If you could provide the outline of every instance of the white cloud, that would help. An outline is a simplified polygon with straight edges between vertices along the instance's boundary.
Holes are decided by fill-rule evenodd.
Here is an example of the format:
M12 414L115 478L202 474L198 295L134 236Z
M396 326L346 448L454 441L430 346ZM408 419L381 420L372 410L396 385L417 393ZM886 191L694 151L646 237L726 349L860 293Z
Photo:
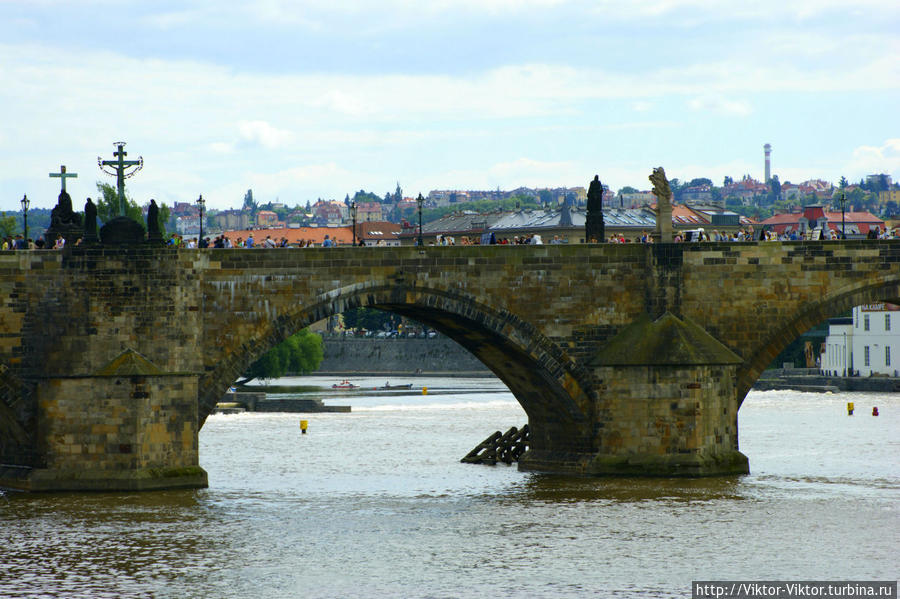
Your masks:
M847 167L850 180L856 180L868 174L877 174L884 173L891 174L896 180L900 175L900 138L892 138L887 140L880 146L861 146L854 149L852 153L852 157Z
M8 117L0 125L0 197L18 198L34 180L42 186L34 197L56 198L46 172L62 163L83 173L72 185L92 188L98 153L111 158L111 141L126 139L129 151L146 156L147 168L129 183L137 195L171 198L199 194L234 204L251 185L261 193L339 197L359 187L382 193L400 179L406 188L583 185L595 171L612 184L645 187L648 172L658 162L681 173L680 156L692 156L684 178L759 173L756 155L745 170L717 154L724 147L738 154L751 140L689 149L692 140L718 138L706 114L735 116L735 135L768 135L771 129L796 139L808 134L797 129L797 115L809 117L823 98L844 115L854 115L854 98L866 97L872 106L890 105L900 87L900 40L889 27L900 15L897 0L863 0L852 7L839 0L763 1L738 5L711 0L483 0L287 1L186 0L165 10L146 4L134 10L136 36L154 27L160 41L139 38L128 44L130 54L97 50L96 39L63 36L41 43L16 43L27 36L0 36L0 108ZM891 122L892 114L859 114L826 148L821 144L791 161L809 177L887 171L898 175L896 139L884 142L865 133ZM326 55L280 61L265 44L314 30ZM15 4L32 9L17 12L52 20L72 3L61 0L34 0ZM560 55L536 52L551 20L567 33ZM622 64L610 52L610 39L634 39ZM243 29L249 30L232 48L208 37ZM115 0L93 0L91 10L115 7ZM383 65L356 54L372 49ZM860 10L854 22L835 18ZM489 30L494 52L482 45ZM437 47L448 54L430 61ZM465 55L473 47L490 55ZM440 40L427 37L440 26Z
M752 109L748 102L737 100L731 100L723 97L707 96L694 98L688 101L688 105L692 110L699 111L709 111L728 116L735 116L744 117L752 114Z
M653 108L653 103L648 101L643 100L641 101L637 101L632 104L632 110L636 112L647 112Z
M285 146L292 140L293 136L289 131L276 128L265 121L243 121L238 124L239 135L244 142L260 145L268 149L276 149Z

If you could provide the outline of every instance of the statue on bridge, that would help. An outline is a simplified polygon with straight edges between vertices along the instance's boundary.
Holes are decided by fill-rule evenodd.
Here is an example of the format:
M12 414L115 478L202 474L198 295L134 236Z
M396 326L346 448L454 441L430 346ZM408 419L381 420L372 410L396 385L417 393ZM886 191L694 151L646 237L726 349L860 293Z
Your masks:
M656 167L648 178L654 186L652 192L657 198L657 221L654 242L660 242L669 243L673 241L672 221L672 193L667 179L663 167Z
M74 244L81 236L83 232L81 215L73 211L71 196L63 189L58 196L58 203L51 211L51 223L45 234L45 240L51 245L59 234L65 239L66 243Z
M147 214L147 223L148 241L152 244L163 244L164 242L159 223L159 210L157 205L155 199L151 199Z
M99 241L97 225L97 209L91 198L88 196L84 209L84 231L83 242L86 244L91 244L98 243Z
M587 195L587 208L585 230L585 241L589 243L605 241L605 226L603 214L602 198L603 194L603 187L598 175L595 175L594 179L590 183Z

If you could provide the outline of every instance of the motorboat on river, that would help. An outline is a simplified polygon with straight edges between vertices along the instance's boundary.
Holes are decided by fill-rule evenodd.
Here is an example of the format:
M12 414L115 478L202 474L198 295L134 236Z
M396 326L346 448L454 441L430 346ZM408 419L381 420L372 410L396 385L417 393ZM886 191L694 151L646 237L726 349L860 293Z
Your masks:
M352 383L347 380L344 380L339 383L333 384L332 387L334 389L340 389L345 390L356 389L360 387Z
M396 385L391 385L388 381L382 386L377 388L377 390L411 390L413 386L412 383Z

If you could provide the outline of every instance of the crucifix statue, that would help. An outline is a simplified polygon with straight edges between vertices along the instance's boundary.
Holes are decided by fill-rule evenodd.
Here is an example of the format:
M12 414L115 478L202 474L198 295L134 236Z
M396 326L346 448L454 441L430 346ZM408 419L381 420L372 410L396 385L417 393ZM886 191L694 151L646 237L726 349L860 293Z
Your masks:
M66 178L77 178L77 173L67 173L65 165L60 165L60 173L49 173L49 177L54 178L61 178L61 192L66 192Z
M138 160L123 160L127 154L124 150L125 142L115 142L117 150L114 154L118 160L103 160L98 156L98 165L108 174L115 174L117 181L119 208L118 216L126 216L125 202L124 179L132 176L138 172L143 166L143 160L140 156ZM110 167L116 172L112 173L102 168L106 166ZM138 167L132 171L126 174L126 169L132 167Z

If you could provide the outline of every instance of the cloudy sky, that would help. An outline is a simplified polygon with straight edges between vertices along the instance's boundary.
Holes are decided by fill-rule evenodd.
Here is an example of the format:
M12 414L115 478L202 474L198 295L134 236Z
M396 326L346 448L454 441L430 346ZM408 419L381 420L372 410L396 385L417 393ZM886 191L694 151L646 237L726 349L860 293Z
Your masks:
M127 185L137 201L194 201L201 193L212 208L238 207L247 188L261 201L279 200L292 205L319 197L341 199L361 188L382 195L400 183L407 196L437 188L474 189L586 185L595 173L615 190L626 185L647 189L650 170L662 164L670 178L763 176L763 144L773 145L773 171L784 180L858 178L881 171L900 179L900 3L896 0L755 0L751 2L688 0L165 0L126 3L119 0L0 0L0 210L17 210L25 192L34 206L53 207L60 184L47 176L62 164L79 176L67 184L77 207L96 192L96 181L115 181L99 170L96 157L111 159L115 141L126 141L129 160L142 155L146 165Z

